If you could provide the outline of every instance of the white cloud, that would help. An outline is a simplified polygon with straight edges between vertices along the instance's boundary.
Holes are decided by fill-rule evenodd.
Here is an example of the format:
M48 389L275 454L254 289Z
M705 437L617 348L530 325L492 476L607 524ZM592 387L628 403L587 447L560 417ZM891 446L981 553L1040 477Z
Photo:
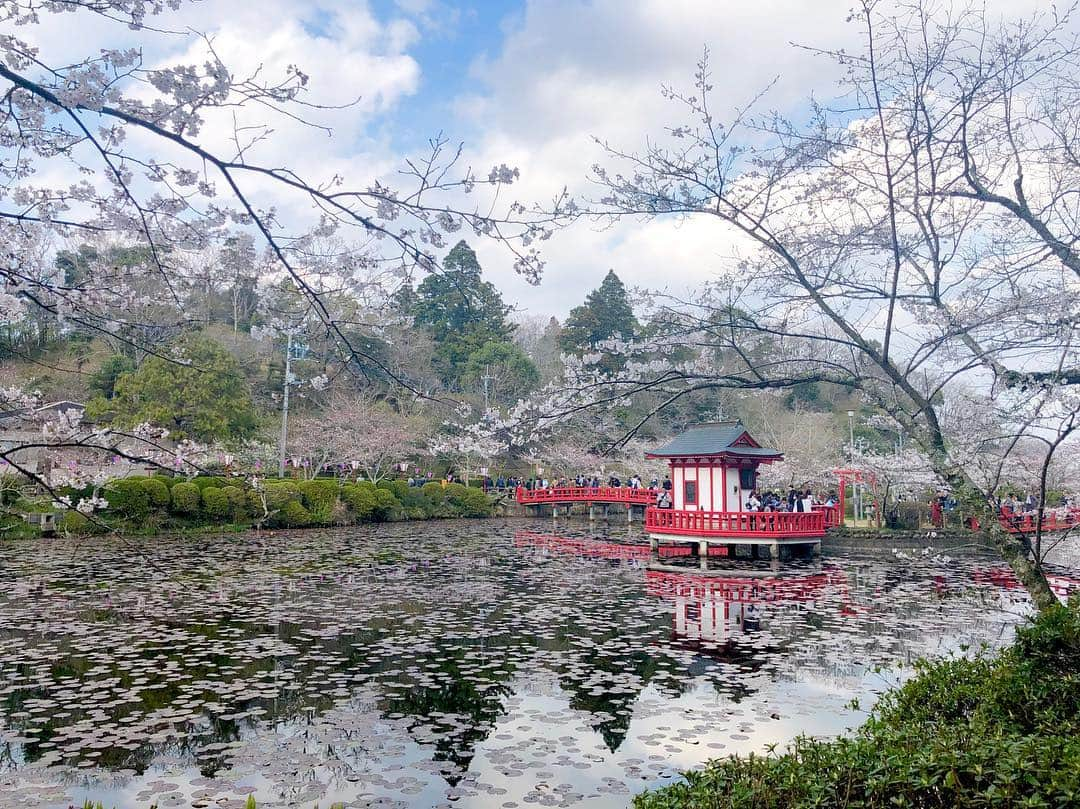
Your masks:
M696 63L706 45L711 50L712 109L719 120L727 120L775 78L777 82L765 99L765 107L799 115L809 96L832 96L840 73L834 62L791 43L830 48L857 48L859 28L846 22L851 0L760 0L754 3L710 0L530 0L521 18L512 20L500 53L476 62L472 71L482 90L456 100L459 115L472 121L483 135L473 150L478 167L504 162L521 168L522 180L513 193L521 200L546 200L564 186L589 196L587 175L592 164L606 161L593 136L630 150L640 148L647 136L661 135L678 110L660 95L661 84L691 90ZM595 231L580 225L558 234L543 247L548 266L542 286L535 290L513 275L506 257L487 246L478 246L486 271L515 304L532 312L564 315L613 268L628 285L644 285L678 292L707 280L737 244L737 236L713 219L689 223L628 221L610 230ZM1023 11L1037 6L1028 0L1000 2L994 12Z

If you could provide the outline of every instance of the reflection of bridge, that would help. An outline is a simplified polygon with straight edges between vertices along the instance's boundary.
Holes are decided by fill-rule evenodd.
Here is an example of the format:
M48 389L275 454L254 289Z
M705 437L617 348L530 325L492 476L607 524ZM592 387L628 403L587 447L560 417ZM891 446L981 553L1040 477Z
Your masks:
M974 570L973 580L978 583L989 583L1003 589L1018 589L1023 587L1011 569L1005 566L991 567ZM1075 593L1080 593L1080 578L1072 577L1059 574L1046 573L1047 581L1052 591L1061 598L1066 598Z
M764 610L771 612L782 605L833 603L841 616L851 616L863 610L852 605L848 592L848 578L844 571L829 566L816 571L784 575L748 576L731 571L726 575L707 575L690 571L683 572L647 570L645 576L646 593L672 602L673 637L684 642L727 645L744 632L752 632L760 628Z
M527 546L562 554L567 554L581 557L648 562L652 554L649 545L611 542L594 539L582 539L529 531L518 531L515 535L515 545L522 547ZM673 546L662 548L662 558L689 556L692 551L689 547Z

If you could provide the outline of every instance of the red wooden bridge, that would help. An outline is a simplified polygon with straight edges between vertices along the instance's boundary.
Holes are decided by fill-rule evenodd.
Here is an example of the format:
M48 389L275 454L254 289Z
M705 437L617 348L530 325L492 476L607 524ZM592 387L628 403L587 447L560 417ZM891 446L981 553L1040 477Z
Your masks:
M518 488L516 493L517 503L524 505L539 505L543 504L568 505L575 503L600 504L625 504L641 506L650 506L656 503L658 490L649 488L615 487L572 487L568 486L533 489Z
M1042 523L1042 531L1047 532L1064 531L1080 527L1080 509L1073 508L1065 510L1051 509L1044 511ZM1003 510L1000 517L1001 522L1007 531L1014 533L1035 533L1037 524L1036 514L1011 514Z

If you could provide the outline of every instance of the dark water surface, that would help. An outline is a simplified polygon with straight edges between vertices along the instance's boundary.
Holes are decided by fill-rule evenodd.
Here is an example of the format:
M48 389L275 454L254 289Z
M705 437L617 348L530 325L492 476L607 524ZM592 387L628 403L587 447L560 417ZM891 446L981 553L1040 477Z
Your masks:
M150 806L240 807L251 792L263 807L327 805L428 807L627 806L630 796L720 754L761 750L801 733L836 734L865 715L847 704L857 696L864 709L918 656L1005 643L1029 608L1024 595L994 559L957 551L846 550L769 575L768 568L705 576L697 568L651 571L642 536L631 529L600 534L524 521L458 521L254 536L0 543L0 807L65 807L91 797L119 809Z

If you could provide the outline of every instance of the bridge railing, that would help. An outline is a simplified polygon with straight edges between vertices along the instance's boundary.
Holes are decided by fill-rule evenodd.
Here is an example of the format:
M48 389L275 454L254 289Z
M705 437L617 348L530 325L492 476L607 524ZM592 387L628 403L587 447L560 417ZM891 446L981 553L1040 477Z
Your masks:
M589 502L602 503L619 503L646 506L656 504L657 489L622 487L584 487L570 486L534 489L518 488L516 494L517 503L525 505L552 503Z
M825 534L827 515L824 511L798 512L728 512L690 511L650 508L645 514L645 529L664 533L705 537L714 536L778 538L791 537L820 537Z
M1043 514L1042 529L1045 532L1061 531L1080 527L1080 509L1059 510L1055 509L1046 509ZM1012 514L1003 510L1000 515L1001 524L1008 531L1012 533L1035 533L1038 522L1036 514Z

